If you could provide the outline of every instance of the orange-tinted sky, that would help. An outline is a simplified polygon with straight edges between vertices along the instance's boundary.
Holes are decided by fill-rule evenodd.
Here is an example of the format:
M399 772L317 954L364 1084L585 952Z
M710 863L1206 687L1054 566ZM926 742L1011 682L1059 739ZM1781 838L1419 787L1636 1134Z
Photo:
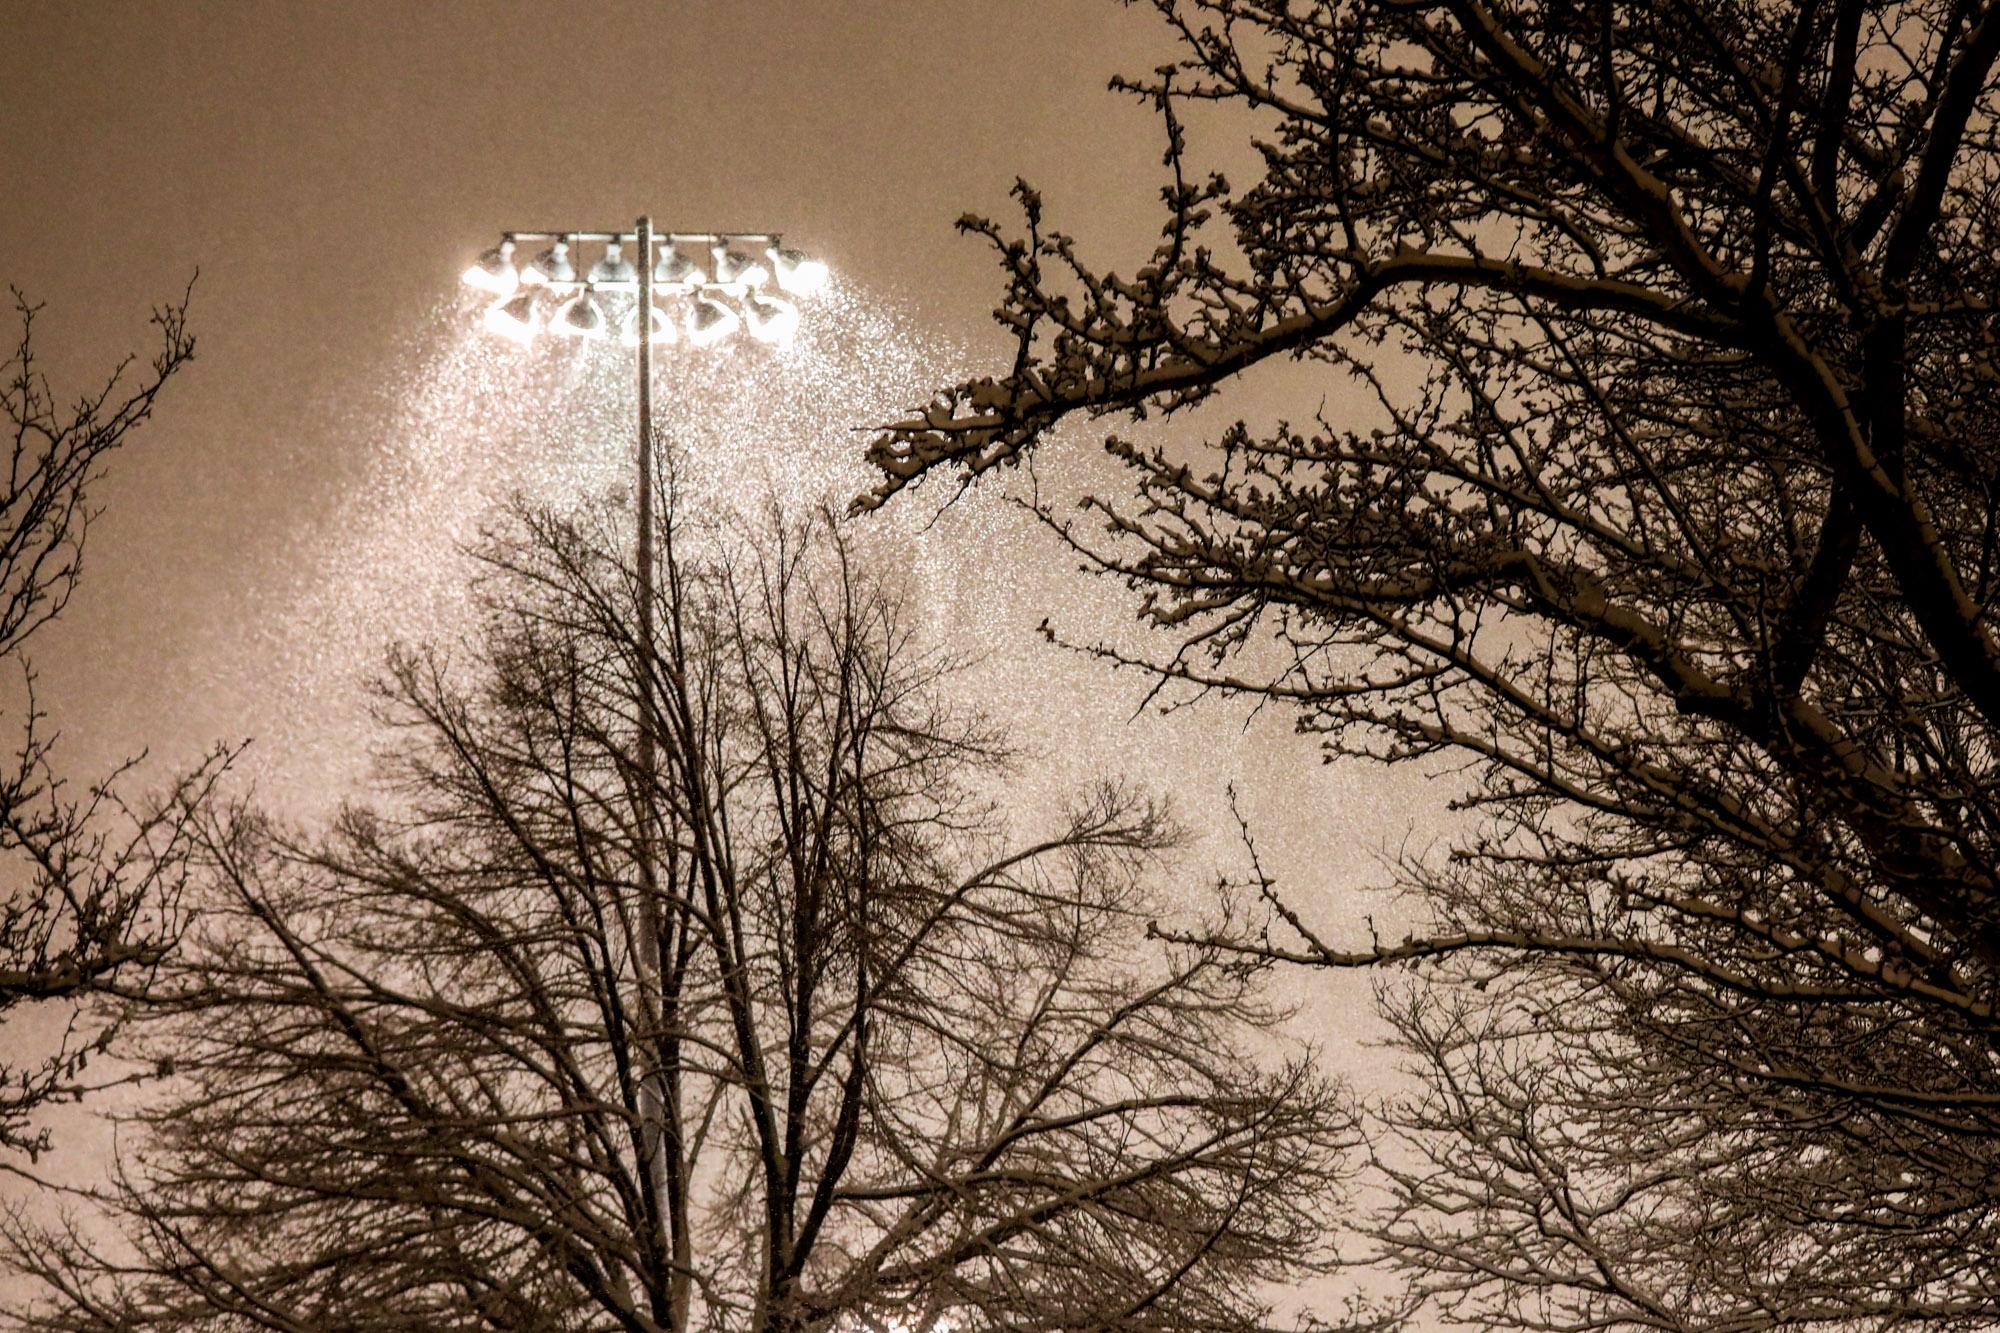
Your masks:
M230 730L227 705L174 678L176 662L206 650L306 526L324 522L355 478L350 419L379 405L409 330L450 293L453 274L504 227L625 225L644 210L666 227L776 229L835 264L848 284L895 300L958 337L978 337L997 288L988 257L950 225L966 209L1002 210L1014 174L1029 175L1107 241L1146 242L1159 142L1144 111L1103 91L1113 70L1153 64L1161 48L1150 16L1092 0L571 4L357 0L341 3L0 3L0 276L46 304L41 353L59 388L75 390L146 340L145 311L200 271L193 316L201 352L132 451L115 459L81 594L70 617L35 645L50 701L65 712L75 754L109 754L135 740L175 748Z

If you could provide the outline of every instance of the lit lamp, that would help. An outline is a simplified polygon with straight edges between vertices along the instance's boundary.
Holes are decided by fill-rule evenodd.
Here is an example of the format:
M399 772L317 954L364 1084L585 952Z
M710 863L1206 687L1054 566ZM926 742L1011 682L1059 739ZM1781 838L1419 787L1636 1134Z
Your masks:
M739 295L762 284L768 276L767 271L749 254L717 244L712 249L714 265L714 284Z
M590 270L587 281L594 286L636 286L639 280L635 266L623 257L621 244L616 239L607 244L603 254Z
M664 311L648 301L646 308L648 313L649 341L655 344L673 343L677 336L674 324ZM627 313L621 322L620 343L628 347L636 347L639 343L638 324L640 308L636 303Z
M535 294L526 292L507 300L496 302L485 312L483 323L488 330L525 346L532 341L539 327L539 317Z
M827 266L795 249L782 248L774 235L695 233L653 234L643 218L639 229L629 232L509 232L461 274L463 283L495 298L481 320L489 331L526 346L543 332L580 343L616 341L627 347L645 346L685 342L694 347L716 347L743 330L760 343L783 346L795 337L802 319L796 300L821 290L829 278ZM546 243L533 260L516 269L512 257L522 242ZM595 257L580 278L581 247L596 248ZM705 247L711 259L706 269L685 251ZM772 279L784 296L763 289Z
M467 285L503 298L510 296L519 284L520 278L512 262L512 256L515 246L513 240L503 240L500 245L487 251L461 275L461 280Z
M788 344L796 333L800 322L800 311L792 302L756 293L745 302L745 318L751 335L763 342L780 345Z
M779 286L788 293L801 296L814 294L823 288L830 274L825 264L793 249L782 249L772 246L765 252L773 264Z
M572 338L600 340L608 337L609 320L588 286L559 305L548 327L552 334Z
M705 275L700 268L669 244L662 252L654 273L654 290L687 291L705 285Z
M567 241L556 237L551 245L520 273L520 281L523 285L542 286L574 282L577 275L569 257L570 248Z
M740 327L741 319L731 307L710 296L703 296L694 303L687 316L687 331L690 344L699 347L712 346L726 339Z

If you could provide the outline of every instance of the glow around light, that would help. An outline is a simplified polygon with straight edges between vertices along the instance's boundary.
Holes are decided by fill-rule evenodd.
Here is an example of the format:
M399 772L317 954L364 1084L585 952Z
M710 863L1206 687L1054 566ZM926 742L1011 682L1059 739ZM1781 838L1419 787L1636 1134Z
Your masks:
M613 285L621 287L636 285L639 275L633 264L624 258L621 243L612 240L607 246L602 256L591 268L588 275L588 282L601 286Z
M576 271L569 257L570 248L567 242L558 240L521 271L520 282L524 285L544 285L557 282L573 282L576 278Z
M503 241L500 245L487 251L461 275L461 281L466 285L492 294L503 299L513 293L520 280L512 261L514 246L513 241Z
M665 344L674 342L678 336L674 324L659 307L653 305L650 309L650 330L649 341L655 344ZM625 316L621 322L620 342L627 347L639 346L638 327L639 308L635 305Z
M713 346L735 333L741 325L741 320L734 310L720 302L708 297L704 297L695 302L687 317L687 330L690 343L697 347Z
M587 288L565 301L557 309L549 325L549 332L560 336L601 341L609 336L608 319L603 309Z
M746 305L746 316L750 333L761 341L776 345L787 345L796 334L800 323L799 309L789 301L759 294L750 298Z
M767 249L767 255L772 262L779 286L789 294L801 296L814 294L824 287L829 277L829 270L825 264L796 250L772 248Z
M715 284L739 293L752 289L763 283L769 275L766 269L751 255L718 245L713 248Z
M657 249L638 255L629 250L630 232L510 233L462 274L463 282L496 298L483 314L486 329L524 345L543 332L577 340L619 342L628 347L685 340L696 347L716 346L742 330L769 346L794 342L803 325L800 297L818 291L829 281L828 267L797 250L781 248L775 234L657 234ZM660 303L646 313L643 324L633 294L640 285L638 264L650 262ZM530 239L550 242L532 262L515 266L513 252ZM710 267L682 252L682 246L705 246L713 257ZM586 253L580 246L587 238L592 256L587 282L577 277Z
M525 346L533 340L539 328L539 318L534 293L526 292L507 300L495 302L484 314L483 322L485 329Z
M661 254L654 272L655 283L668 290L687 290L702 284L705 277L700 267L689 260L677 250L669 246Z

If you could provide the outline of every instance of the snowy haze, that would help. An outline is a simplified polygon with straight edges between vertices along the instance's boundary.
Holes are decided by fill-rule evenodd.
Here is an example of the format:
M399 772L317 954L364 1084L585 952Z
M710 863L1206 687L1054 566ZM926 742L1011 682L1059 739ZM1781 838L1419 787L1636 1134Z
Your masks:
M46 704L65 732L64 762L84 779L147 747L156 777L220 742L252 741L235 778L274 807L304 815L364 789L372 740L363 685L391 642L450 641L465 630L464 548L511 493L560 506L632 484L632 355L620 348L518 347L485 335L455 275L507 227L625 228L644 210L664 229L776 228L838 274L790 350L662 351L658 411L690 467L690 492L723 503L841 503L866 486L860 428L896 418L969 369L998 372L1009 349L985 316L1001 290L990 256L951 227L966 209L1006 216L1013 177L1028 177L1089 254L1130 272L1154 244L1161 143L1151 114L1103 91L1109 75L1158 64L1163 37L1147 12L1061 0L842 6L799 3L587 5L553 35L546 5L366 2L314 8L241 4L26 7L0 0L1 175L0 275L47 304L42 353L64 398L146 345L145 306L176 295L198 267L192 315L201 351L94 498L104 505L74 608L34 644ZM1442 790L1413 773L1324 766L1283 715L1212 700L1166 717L1144 707L1146 683L1043 642L1044 617L1071 639L1139 642L1122 589L1076 573L1076 562L1014 504L1030 478L1014 473L957 500L929 485L859 524L870 558L900 572L928 629L973 659L963 687L1028 749L1017 804L1031 815L1092 776L1118 772L1169 794L1198 839L1165 892L1169 907L1200 911L1215 872L1244 869L1225 793L1234 783L1266 863L1335 939L1393 920L1394 904L1358 896L1381 851L1438 837ZM1366 977L1311 977L1290 984L1329 1069L1380 1084ZM1232 397L1229 412L1309 417L1325 388L1303 367ZM1072 436L1039 464L1043 493L1067 503L1107 468L1093 438ZM567 74L539 56L551 44L587 44L589 59ZM103 1136L67 1135L68 1171L85 1171ZM1216 428L1214 418L1170 423L1168 433Z

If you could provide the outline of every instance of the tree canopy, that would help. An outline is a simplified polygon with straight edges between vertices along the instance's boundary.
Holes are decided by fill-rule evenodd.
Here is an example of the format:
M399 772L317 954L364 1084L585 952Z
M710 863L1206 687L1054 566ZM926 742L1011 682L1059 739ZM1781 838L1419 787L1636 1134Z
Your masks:
M1181 412L1273 358L1306 359L1373 404L1350 418L1230 427L1208 444L1107 441L1129 482L1088 496L1092 523L1044 510L1095 566L1130 583L1161 647L1145 662L1171 682L1280 702L1340 756L1470 759L1479 830L1445 855L1404 865L1435 921L1409 941L1329 941L1296 895L1260 881L1274 933L1233 938L1248 954L1339 967L1428 959L1472 989L1392 990L1390 1008L1424 1089L1387 1110L1413 1154L1384 1157L1395 1205L1375 1237L1448 1317L1545 1329L1983 1326L2000 1315L2000 1027L2000 814L1993 756L1999 713L2000 223L2000 7L1979 3L1483 0L1157 0L1181 58L1123 87L1157 109L1167 144L1162 242L1123 276L1089 266L1025 184L1020 232L972 217L1003 265L1010 368L953 386L873 442L876 507L926 476L980 477L1027 456L1065 419ZM1184 122L1192 105L1237 109L1263 169L1247 189L1196 172Z
M182 777L162 799L139 803L119 794L118 781L132 765L79 791L66 781L55 758L56 733L37 702L28 641L63 613L80 582L95 489L111 456L150 418L161 390L192 358L195 344L186 324L186 299L153 312L161 345L141 374L127 375L130 360L66 408L39 367L33 326L42 307L13 292L21 330L12 355L0 369L0 412L5 414L7 470L0 477L0 663L19 676L3 686L18 708L18 745L0 773L0 1023L11 1024L7 1053L0 1056L0 1170L19 1171L49 1145L49 1127L36 1116L45 1105L82 1095L86 1066L112 1036L109 1026L79 1014L75 1003L112 986L130 986L166 954L177 928L174 905L187 860L189 817L228 758L219 752ZM22 1024L31 1009L65 1006L63 1021Z
M1260 967L1217 946L1146 943L1147 893L1178 835L1158 804L1115 783L1082 793L1052 825L1022 836L1002 798L1010 757L1003 734L947 697L954 664L914 634L891 585L862 571L830 520L693 520L668 497L651 644L637 637L628 528L604 507L566 518L522 509L483 547L482 628L474 643L399 650L382 684L386 787L318 833L284 829L246 809L205 820L194 887L200 923L163 969L129 1047L166 1078L132 1120L139 1146L102 1202L134 1253L122 1257L81 1234L15 1227L14 1258L53 1298L19 1328L831 1330L1245 1330L1267 1326L1266 1287L1324 1270L1324 1233L1355 1145L1352 1112L1306 1059L1252 1056L1277 1016L1259 997Z

